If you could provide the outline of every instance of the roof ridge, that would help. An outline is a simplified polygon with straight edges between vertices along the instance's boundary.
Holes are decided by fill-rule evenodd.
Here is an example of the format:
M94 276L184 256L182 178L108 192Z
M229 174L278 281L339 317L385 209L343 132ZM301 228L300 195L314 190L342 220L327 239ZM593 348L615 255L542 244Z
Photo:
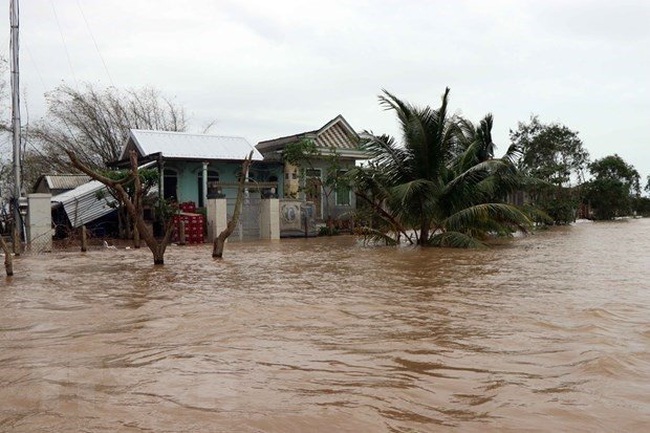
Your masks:
M135 129L131 129L132 132L150 133L170 135L181 135L190 136L207 137L230 138L243 139L248 140L244 136L228 135L224 135L206 134L193 132L177 131L155 130Z

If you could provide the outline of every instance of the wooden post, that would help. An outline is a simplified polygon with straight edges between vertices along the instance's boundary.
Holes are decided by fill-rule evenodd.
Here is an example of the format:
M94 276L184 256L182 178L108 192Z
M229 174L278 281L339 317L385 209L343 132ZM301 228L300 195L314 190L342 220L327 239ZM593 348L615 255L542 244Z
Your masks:
M84 224L81 228L81 252L86 252L87 250L87 230L85 225Z
M185 245L186 243L185 223L185 221L180 219L179 224L179 245Z

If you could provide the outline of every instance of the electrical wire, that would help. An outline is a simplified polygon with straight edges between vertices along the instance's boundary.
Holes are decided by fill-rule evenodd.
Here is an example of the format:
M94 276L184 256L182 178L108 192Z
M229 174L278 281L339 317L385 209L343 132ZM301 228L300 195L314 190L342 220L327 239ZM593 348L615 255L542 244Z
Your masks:
M64 49L74 81L77 88L78 88L78 81L76 77L71 59L60 23L53 0L50 0L50 2L60 35L63 43Z
M106 62L99 48L90 26L83 10L81 4L79 0L77 0L77 4L85 23L94 45L97 52L101 60L109 80L111 84L111 86L115 87L112 77L110 73Z

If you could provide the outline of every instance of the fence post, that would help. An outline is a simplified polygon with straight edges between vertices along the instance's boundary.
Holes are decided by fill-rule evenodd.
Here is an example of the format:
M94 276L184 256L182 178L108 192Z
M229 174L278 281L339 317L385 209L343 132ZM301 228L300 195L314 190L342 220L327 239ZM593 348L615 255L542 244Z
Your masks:
M185 245L186 243L186 238L185 221L181 219L179 222L179 245Z
M87 250L87 229L85 225L84 224L81 228L81 252L86 252Z

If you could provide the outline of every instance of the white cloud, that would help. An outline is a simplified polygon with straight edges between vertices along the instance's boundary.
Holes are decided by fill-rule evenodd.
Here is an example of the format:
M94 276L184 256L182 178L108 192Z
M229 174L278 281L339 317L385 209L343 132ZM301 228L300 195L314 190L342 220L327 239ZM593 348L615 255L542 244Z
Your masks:
M437 104L446 85L451 87L451 107L478 121L487 112L495 113L495 137L502 151L508 146L508 131L535 112L544 121L559 121L579 132L592 156L600 157L617 152L644 174L650 173L650 155L641 132L650 115L648 88L650 61L646 50L650 37L650 4L645 1L523 1L519 0L463 1L294 1L193 0L188 2L141 0L122 1L32 0L21 4L22 85L26 88L32 119L44 111L43 94L61 82L89 81L121 87L153 85L185 106L197 130L216 117L216 133L243 135L254 141L316 128L341 112L355 128L397 133L393 117L378 106L376 97L383 88L417 104ZM7 10L1 10L0 19L7 51L9 35Z

